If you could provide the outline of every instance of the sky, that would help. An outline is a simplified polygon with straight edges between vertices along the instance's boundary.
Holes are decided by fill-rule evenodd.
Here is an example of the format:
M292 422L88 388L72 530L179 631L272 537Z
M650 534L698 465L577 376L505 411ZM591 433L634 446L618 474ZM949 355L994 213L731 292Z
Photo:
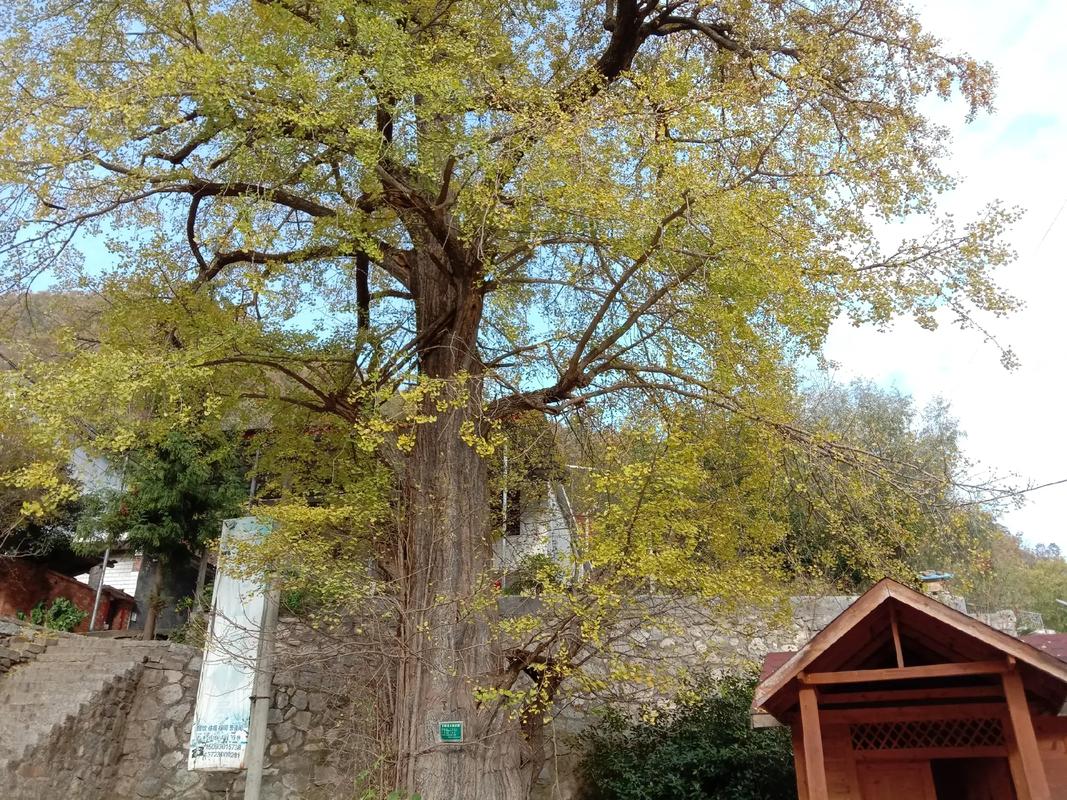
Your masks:
M931 334L910 321L900 321L885 332L835 323L825 350L839 379L864 378L909 392L921 406L938 395L947 399L967 436L964 447L979 473L1004 475L1019 484L1041 484L1067 478L1067 192L1067 3L1062 0L1018 0L1008 3L978 0L919 0L913 4L926 28L944 40L949 49L992 62L998 74L996 110L967 124L963 104L935 104L930 114L953 131L952 154L946 167L960 179L957 188L943 199L942 207L964 221L993 198L1026 211L1009 235L1019 259L999 273L1000 282L1026 305L1008 319L983 319L991 333L1016 352L1022 366L1010 372L1001 367L999 350L977 333L944 325ZM1030 544L1056 543L1067 553L1067 483L1029 493L1024 507L1006 513L1000 521Z

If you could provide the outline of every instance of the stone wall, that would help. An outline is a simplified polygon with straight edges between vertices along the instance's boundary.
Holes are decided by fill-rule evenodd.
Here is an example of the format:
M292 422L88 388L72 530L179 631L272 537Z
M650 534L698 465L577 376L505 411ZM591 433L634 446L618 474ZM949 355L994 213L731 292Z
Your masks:
M15 770L15 783L7 797L11 800L42 800L47 797L67 800L100 800L112 796L125 728L137 685L136 680L119 679L109 684L94 702L83 707L77 716L69 717L66 722L53 729L45 740L35 746L32 752Z
M121 744L114 783L108 797L117 800L131 800L142 798L208 798L213 796L207 774L187 771L185 762L201 661L199 650L169 643L116 640L116 646L143 651L145 660L140 678L136 686Z
M277 663L270 710L263 800L347 800L378 781L385 766L377 759L388 734L389 661L388 620L369 612L367 618L317 627L295 619L283 619L279 625ZM108 700L55 731L48 745L24 764L24 780L39 781L45 796L76 800L230 800L243 796L243 772L188 772L186 760L201 659L200 651L173 643L112 640L109 645L136 656L140 667L136 676L109 688ZM716 604L683 603L644 597L630 628L614 645L631 661L678 673L734 670L756 664L768 651L796 649L852 603L853 597L794 597L789 609L738 612ZM570 696L548 732L549 752L534 797L564 800L577 796L577 736L605 707L663 701L664 697L644 687L606 680L608 689ZM502 612L510 616L537 611L537 600L503 597ZM610 675L608 658L587 665L593 674ZM0 666L3 662L5 628L0 623ZM86 752L95 767L83 767ZM1007 628L1008 619L994 620Z
M40 652L44 649L43 645L35 643L25 635L24 630L18 623L10 622L0 619L0 676L16 665L31 659L36 652Z
M374 706L353 692L353 675L369 662L350 647L348 636L338 637L338 631L321 632L295 620L281 620L278 633L278 664L268 722L268 745L263 784L263 800L333 800L350 797L361 773L374 765L365 755L376 750L367 747L368 709ZM199 651L175 644L122 641L119 646L145 649L145 665L130 709L114 784L106 800L226 800L243 796L244 772L190 772L186 767L201 658Z

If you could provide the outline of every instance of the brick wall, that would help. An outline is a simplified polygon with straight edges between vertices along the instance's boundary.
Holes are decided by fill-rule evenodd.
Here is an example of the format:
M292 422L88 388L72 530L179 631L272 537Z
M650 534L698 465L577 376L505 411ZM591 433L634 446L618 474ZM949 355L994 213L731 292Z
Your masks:
M31 609L39 603L50 606L55 599L61 597L68 599L87 615L85 620L75 629L79 632L88 631L88 615L92 612L95 596L95 589L72 578L64 575L35 562L21 559L0 560L0 616L16 617L20 612L28 617ZM105 590L101 596L101 604L97 614L98 623L109 622L112 629L123 629L128 626L132 602L116 598Z

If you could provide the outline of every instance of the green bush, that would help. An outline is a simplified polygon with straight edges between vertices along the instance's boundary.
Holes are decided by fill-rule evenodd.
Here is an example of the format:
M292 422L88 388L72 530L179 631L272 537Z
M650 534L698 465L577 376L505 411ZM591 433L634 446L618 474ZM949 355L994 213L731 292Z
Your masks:
M729 678L719 682L703 681L696 686L696 700L678 703L674 709L658 713L653 720L630 720L614 712L583 736L586 754L581 765L585 800L797 800L790 733L786 728L752 730L748 715L756 681L750 678Z
M46 609L42 601L32 608L29 615L30 623L55 630L68 632L72 631L88 616L88 612L83 611L66 598L58 597L53 602L51 606ZM25 618L20 613L20 618Z

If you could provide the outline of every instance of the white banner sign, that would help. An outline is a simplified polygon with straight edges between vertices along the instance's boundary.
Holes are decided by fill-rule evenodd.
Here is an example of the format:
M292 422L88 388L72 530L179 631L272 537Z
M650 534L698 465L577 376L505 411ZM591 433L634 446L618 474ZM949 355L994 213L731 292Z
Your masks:
M259 541L270 530L270 524L254 517L227 520L223 523L218 566L214 586L210 629L207 636L192 728L188 765L189 770L237 770L244 769L252 702L251 698L258 653L258 645L266 606L262 580L240 579L227 572L227 563L233 552L235 542Z

